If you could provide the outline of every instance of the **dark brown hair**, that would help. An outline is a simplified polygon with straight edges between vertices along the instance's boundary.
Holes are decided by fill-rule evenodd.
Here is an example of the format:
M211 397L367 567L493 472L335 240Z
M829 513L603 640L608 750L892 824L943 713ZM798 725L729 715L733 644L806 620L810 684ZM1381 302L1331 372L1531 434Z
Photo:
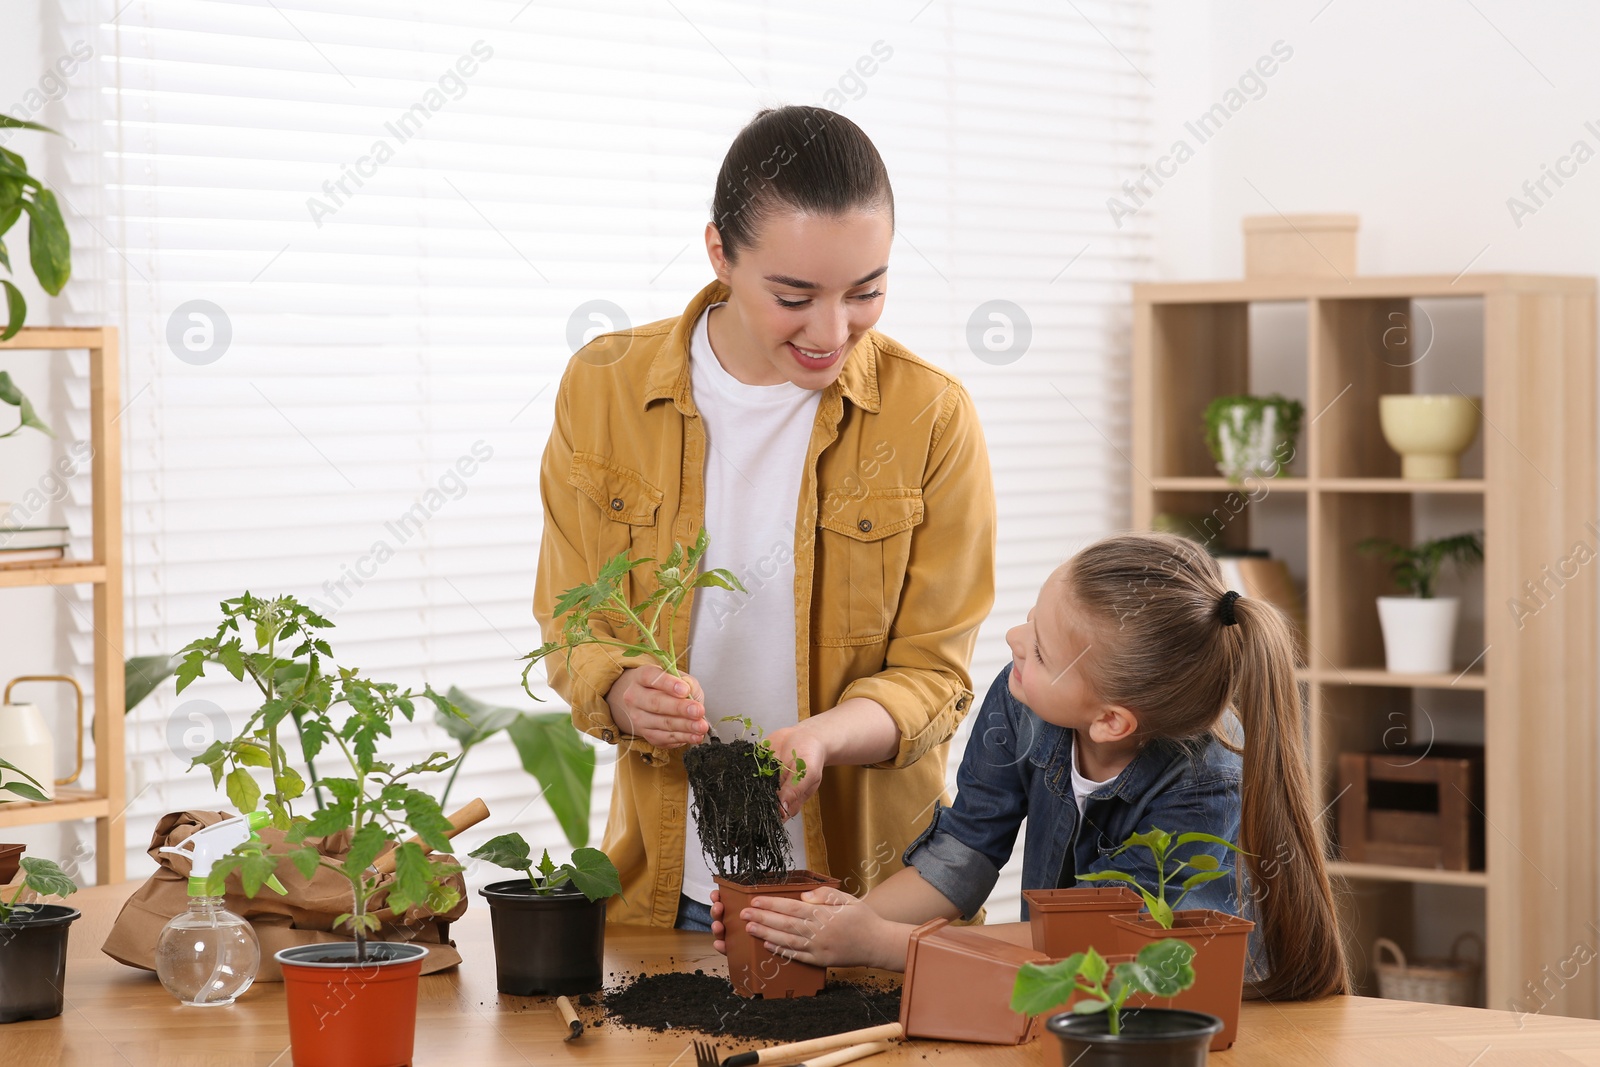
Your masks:
M1128 534L1106 538L1072 558L1064 574L1072 604L1089 622L1090 653L1084 657L1085 680L1100 699L1129 708L1138 719L1140 735L1182 739L1212 734L1236 752L1223 722L1224 711L1233 707L1244 733L1240 847L1246 851L1240 885L1254 901L1266 973L1252 991L1266 999L1301 1000L1349 991L1350 979L1325 858L1325 843L1305 754L1301 698L1294 674L1295 643L1290 621L1271 603L1255 598L1230 599L1234 625L1225 624L1224 585L1218 563L1195 542L1170 534ZM1191 827L1161 827L1176 834Z
M894 219L892 190L882 158L866 134L848 118L823 108L797 105L762 110L737 134L719 170L712 206L712 222L717 226L728 261L735 262L740 251L756 244L761 224L776 210L787 208L808 214L835 215L858 209L886 209L892 229Z

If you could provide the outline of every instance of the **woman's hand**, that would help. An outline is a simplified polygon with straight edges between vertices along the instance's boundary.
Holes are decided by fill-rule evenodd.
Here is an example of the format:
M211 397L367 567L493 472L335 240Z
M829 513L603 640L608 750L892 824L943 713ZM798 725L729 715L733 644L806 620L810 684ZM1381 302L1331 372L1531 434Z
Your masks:
M863 901L835 888L825 887L805 892L798 900L757 896L743 912L747 932L762 939L768 952L820 966L845 966L862 965L903 971L912 926L884 920Z
M710 729L705 717L704 692L699 682L689 675L675 676L655 666L643 666L625 669L608 692L606 697L614 723L623 733L638 737L659 748L675 748L700 742Z
M720 890L715 888L711 891L710 900L711 928L714 940L713 945L715 951L726 956L726 929L722 921L724 911L724 907L720 900Z
M804 804L820 787L823 769L827 764L827 751L823 740L802 724L775 731L767 737L773 753L784 765L780 784L779 799L783 819L786 821L800 812ZM802 766L804 774L797 775L796 771Z

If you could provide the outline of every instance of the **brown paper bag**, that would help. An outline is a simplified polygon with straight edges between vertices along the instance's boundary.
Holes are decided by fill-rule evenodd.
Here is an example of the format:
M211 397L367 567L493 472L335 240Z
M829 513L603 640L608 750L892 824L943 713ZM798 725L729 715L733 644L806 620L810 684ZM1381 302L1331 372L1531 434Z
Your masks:
M305 944L353 941L351 934L332 930L333 921L351 908L350 883L332 871L319 868L308 883L291 864L281 864L276 874L288 892L284 896L264 887L253 899L244 895L236 873L228 878L225 907L249 921L260 940L261 960L256 982L282 982L281 970L272 955L280 949ZM233 816L223 812L187 811L166 814L156 825L148 852L160 867L126 902L101 949L109 956L131 967L154 971L157 940L168 920L188 909L188 860L159 852L162 846L176 846L200 829ZM432 973L459 965L461 957L448 937L449 923L463 915L468 905L464 881L458 873L450 878L462 898L448 913L436 914L417 907L397 918L383 906L388 891L381 889L371 905L383 925L371 940L404 941L427 945L429 952L423 963L423 973ZM328 857L341 858L347 849L349 833L341 833L314 843ZM283 832L267 828L259 833L269 850L283 850Z

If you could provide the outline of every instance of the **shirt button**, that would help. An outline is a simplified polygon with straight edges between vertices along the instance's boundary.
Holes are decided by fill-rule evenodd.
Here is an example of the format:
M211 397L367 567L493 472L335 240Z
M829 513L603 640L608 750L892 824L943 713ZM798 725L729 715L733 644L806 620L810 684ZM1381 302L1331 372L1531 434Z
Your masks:
M607 743L613 743L616 737L611 729L603 729L601 732L601 739Z
M861 519L857 525L859 530L864 533L868 533L871 532L873 524L869 519Z
M653 763L653 758L649 752L641 752L640 757L642 762L648 765Z
M624 501L620 498L613 498L610 503L612 510L620 512L624 507Z

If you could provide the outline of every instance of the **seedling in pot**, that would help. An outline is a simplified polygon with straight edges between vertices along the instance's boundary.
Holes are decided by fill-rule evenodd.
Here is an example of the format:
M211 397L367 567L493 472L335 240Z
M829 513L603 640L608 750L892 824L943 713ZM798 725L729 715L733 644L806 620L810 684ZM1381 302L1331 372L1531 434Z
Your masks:
M1010 1001L1011 1010L1034 1016L1065 1005L1074 994L1082 995L1069 1010L1080 1015L1106 1012L1109 1034L1121 1034L1121 1012L1129 997L1137 993L1168 999L1193 986L1196 975L1192 965L1195 949L1181 940L1166 938L1143 946L1133 960L1110 965L1093 947L1050 964L1024 963L1018 973Z
M472 858L482 859L493 865L527 873L533 894L544 896L553 895L563 886L569 883L592 902L620 894L621 888L618 871L603 851L588 847L576 848L570 862L556 866L546 848L538 865L532 863L530 846L520 833L508 833L491 839L467 855Z
M692 790L691 811L703 850L717 876L745 884L781 884L786 880L792 856L778 795L784 769L789 771L793 781L805 777L805 761L793 752L794 766L789 768L773 750L760 727L747 716L726 716L720 721L741 723L745 732L754 735L723 743L714 733L707 742L690 748L682 756Z
M8 901L0 897L0 924L12 922L13 918L22 918L35 909L35 905L18 903L24 891L31 891L42 896L65 897L75 892L78 888L69 876L53 861L41 858L25 857L19 861L25 876Z
M1205 843L1219 845L1241 855L1247 854L1231 842L1211 834L1190 832L1174 836L1155 827L1145 833L1133 833L1108 859L1114 859L1136 847L1149 849L1157 879L1153 892L1132 875L1116 871L1103 871L1077 875L1077 881L1120 881L1128 884L1140 893L1152 918L1164 929L1172 929L1174 913L1196 887L1231 874L1234 868L1222 867L1216 857L1206 853L1198 853L1182 860L1173 853L1186 845ZM1177 881L1182 890L1173 901L1168 902L1168 887Z
M1407 546L1385 538L1368 538L1359 543L1358 550L1364 554L1379 554L1391 567L1391 576L1402 592L1421 599L1433 598L1440 569L1448 561L1463 569L1482 562L1484 554L1481 532L1469 532L1448 537L1420 542L1413 546Z

